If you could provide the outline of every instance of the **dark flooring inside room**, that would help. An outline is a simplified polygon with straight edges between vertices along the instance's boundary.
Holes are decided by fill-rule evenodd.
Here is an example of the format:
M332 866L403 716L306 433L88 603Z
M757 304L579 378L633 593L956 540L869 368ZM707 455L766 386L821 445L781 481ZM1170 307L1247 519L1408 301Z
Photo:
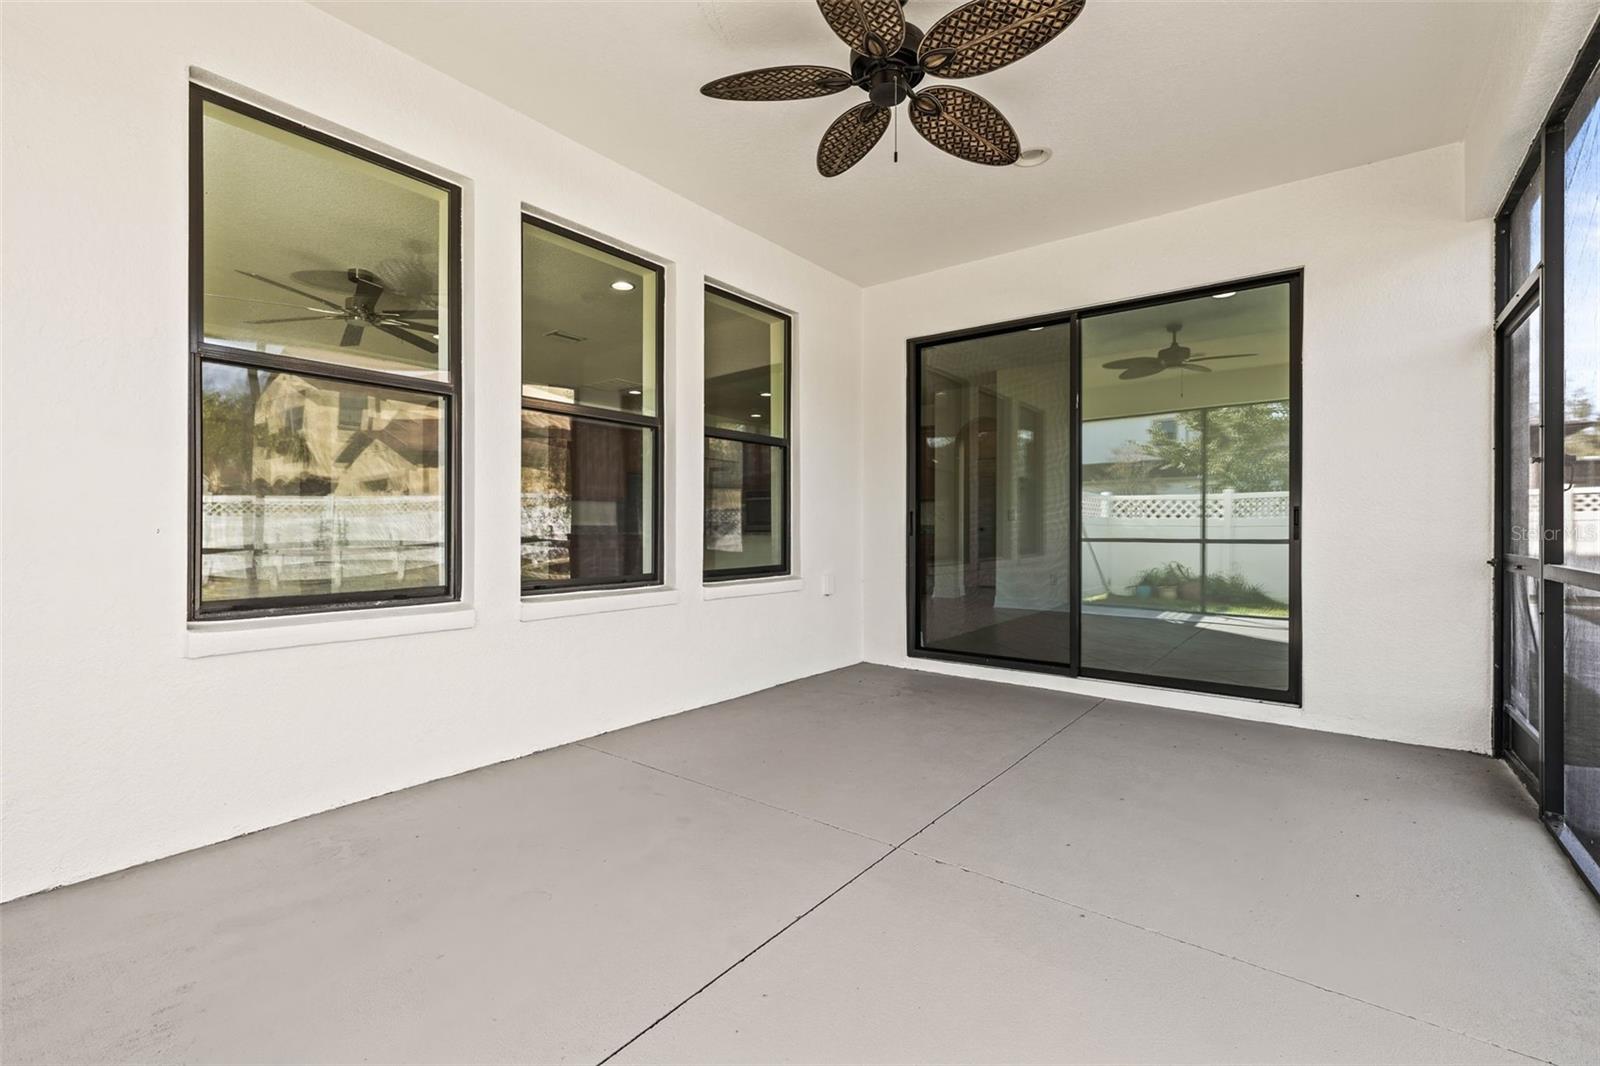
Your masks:
M1283 690L1287 684L1289 671L1288 626L1286 619L1150 609L1086 606L1083 613L1082 655L1085 668L1149 677L1194 680L1269 690ZM1069 661L1072 646L1069 604L1050 611L997 607L979 596L925 600L924 646L930 650L1051 664Z

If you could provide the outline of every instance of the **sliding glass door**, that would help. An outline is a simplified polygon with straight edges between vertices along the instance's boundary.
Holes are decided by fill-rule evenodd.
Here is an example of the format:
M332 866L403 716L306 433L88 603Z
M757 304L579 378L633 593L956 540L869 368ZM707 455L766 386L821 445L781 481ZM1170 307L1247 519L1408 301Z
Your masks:
M1054 669L1067 664L1071 646L1070 485L1071 440L1070 327L1058 325L933 344L923 350L916 402L917 551L923 563L915 584L922 645L930 650L1031 663Z
M1087 316L1082 321L1082 668L1107 677L1207 683L1283 694L1290 690L1292 450L1290 290L1281 283Z
M911 345L910 654L1294 702L1298 700L1298 323L1300 278L1296 273L915 341Z

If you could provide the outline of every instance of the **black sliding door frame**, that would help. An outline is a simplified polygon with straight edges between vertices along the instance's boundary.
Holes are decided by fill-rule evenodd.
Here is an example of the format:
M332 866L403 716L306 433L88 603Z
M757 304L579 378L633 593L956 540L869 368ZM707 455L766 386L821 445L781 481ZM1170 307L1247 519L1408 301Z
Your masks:
M908 657L982 665L1291 704L1301 702L1302 623L1301 618L1301 390L1303 270L1294 269L1197 287L909 339L907 343L907 475L906 566L907 652ZM1287 687L1277 690L1083 667L1082 655L1082 458L1083 424L1082 323L1085 318L1152 307L1178 301L1277 285L1288 286L1290 306L1290 456L1288 553L1289 557L1289 674ZM926 551L918 520L921 498L921 394L924 350L934 346L1062 325L1069 325L1070 447L1068 499L1069 583L1071 618L1068 663L1048 662L1016 657L934 649L923 645L922 586ZM1231 543L1264 542L1245 538Z
M1600 865L1566 824L1565 786L1566 666L1565 656L1566 592L1570 586L1600 592L1600 573L1565 565L1566 506L1564 459L1566 453L1565 276L1566 157L1569 113L1600 66L1600 28L1598 24L1580 49L1495 217L1494 246L1495 358L1495 449L1494 670L1493 707L1496 754L1511 766L1538 803L1539 815L1590 887L1600 894ZM1539 315L1540 348L1530 356L1540 363L1539 507L1539 554L1513 552L1512 534L1506 520L1510 505L1512 402L1507 347L1512 330L1532 315ZM1507 711L1507 606L1511 574L1536 574L1539 589L1538 728L1530 760L1527 728ZM1538 179L1540 254L1524 279L1510 275L1515 208Z

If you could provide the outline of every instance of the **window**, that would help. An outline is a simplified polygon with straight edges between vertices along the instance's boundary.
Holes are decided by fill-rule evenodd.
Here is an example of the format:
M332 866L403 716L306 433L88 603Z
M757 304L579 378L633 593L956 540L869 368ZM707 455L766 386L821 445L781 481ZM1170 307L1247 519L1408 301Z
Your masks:
M1299 690L1297 397L1299 274L1290 274L912 341L909 562L909 654L1296 703Z
M657 584L661 583L662 267L534 218L524 217L522 229L522 386L521 569L524 592Z
M785 315L729 293L708 287L705 294L705 480L704 575L710 581L787 574L790 568L789 501L789 397L790 319Z
M421 172L199 87L191 87L191 227L192 501L190 617L197 619L449 600L459 597L459 189Z

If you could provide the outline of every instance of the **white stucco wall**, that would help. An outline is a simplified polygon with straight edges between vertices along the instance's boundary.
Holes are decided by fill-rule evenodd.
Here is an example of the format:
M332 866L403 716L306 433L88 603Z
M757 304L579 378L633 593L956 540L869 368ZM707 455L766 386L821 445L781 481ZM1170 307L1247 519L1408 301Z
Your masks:
M11 5L3 5L4 297L4 847L1 891L6 899L110 871L357 800L859 660L860 290L306 5ZM396 632L388 637L197 658L186 655L255 637L215 636L192 646L185 622L185 540L188 82L194 66L453 176L464 184L467 612L277 631L278 642ZM644 596L649 608L523 622L519 591L519 212L524 203L670 263L667 325L669 577L679 596ZM701 502L701 284L706 275L795 312L796 549L800 580L771 595L704 600L699 586Z
M1489 222L1464 220L1462 150L1459 144L1373 164L867 289L862 392L872 400L863 433L864 652L868 660L1412 742L1483 751L1490 749L1491 403L1491 231ZM1304 707L1300 708L942 663L906 657L906 338L1300 267L1304 267L1303 484ZM1078 165L1067 151L1047 164L1052 168Z

